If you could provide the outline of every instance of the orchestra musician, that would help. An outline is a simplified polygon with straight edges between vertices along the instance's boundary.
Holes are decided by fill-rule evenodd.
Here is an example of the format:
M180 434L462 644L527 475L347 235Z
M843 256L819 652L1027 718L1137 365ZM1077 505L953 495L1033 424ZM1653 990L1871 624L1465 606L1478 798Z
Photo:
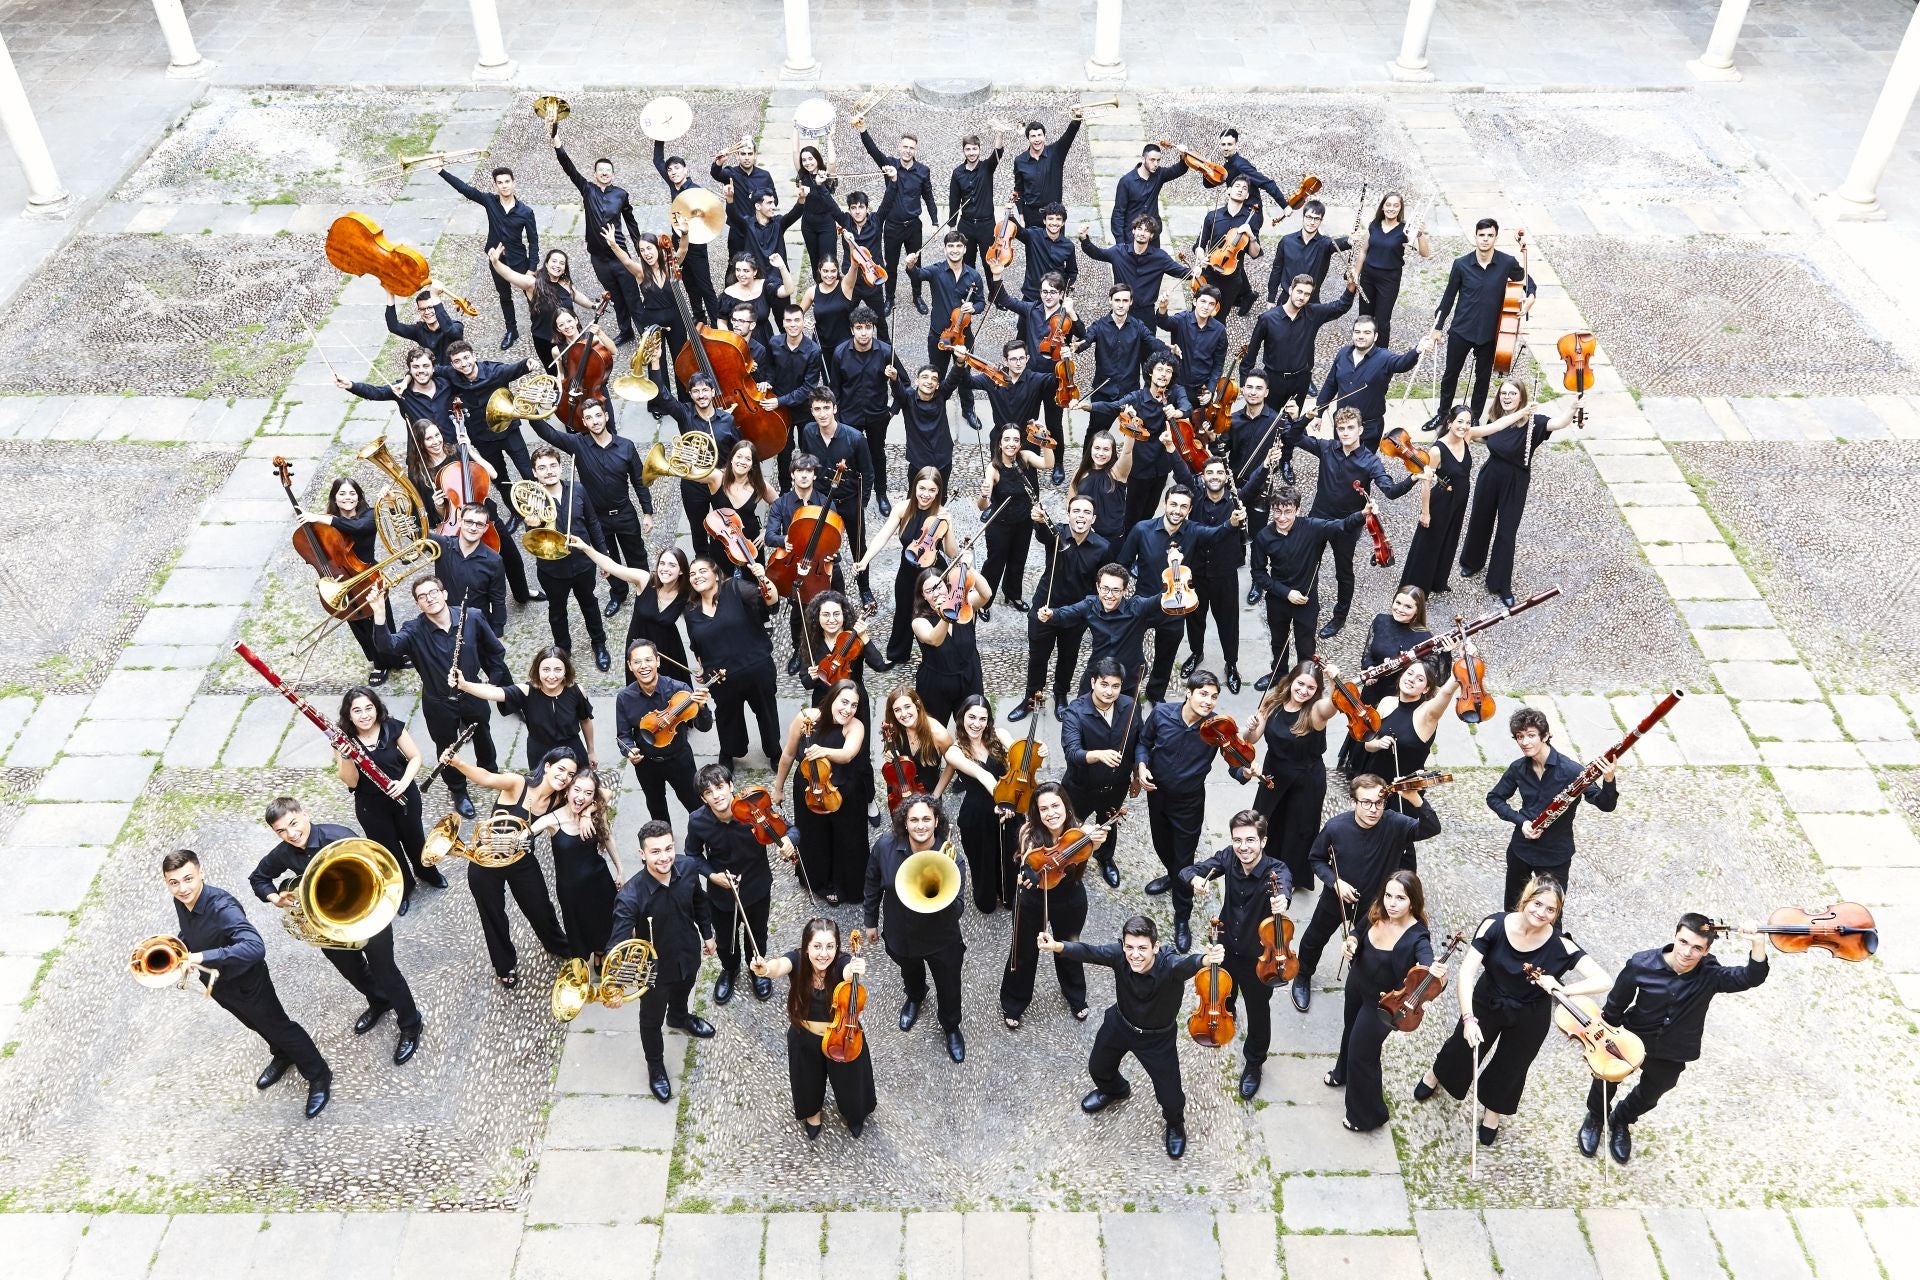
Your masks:
M922 205L929 221L938 225L940 218L929 166L917 158L918 139L911 133L900 134L897 156L887 156L874 142L861 117L849 121L857 131L864 149L878 167L893 169L898 186L897 197L882 228L888 278L886 282L886 311L892 312L903 249L909 252L909 264L917 263L923 240ZM916 271L912 275L914 305L921 315L928 315L928 305L922 293L923 276ZM939 308L939 295L935 290L936 314L947 315L947 310Z
M664 715L667 705L676 693L688 692L698 709L688 729L710 731L714 722L708 689L690 686L661 672L659 648L654 641L643 637L628 641L625 660L632 679L615 698L615 738L619 749L631 765L645 797L649 815L657 821L667 821L666 792L670 786L688 814L696 813L702 805L688 732L675 732L664 746L657 744L651 734L641 729L641 721L652 712Z
M405 876L405 891L398 914L409 913L411 897L419 881L444 890L448 883L437 867L422 866L425 837L422 821L422 797L416 782L422 763L421 753L403 722L390 714L379 694L369 687L354 687L343 696L337 725L350 735L375 766L390 779L391 787L382 789L363 773L344 748L337 752L338 779L353 793L356 816L368 837L395 854Z
M630 878L617 896L607 950L628 939L644 938L655 948L654 984L640 998L639 1029L651 1093L664 1105L672 1100L672 1090L664 1059L663 1024L698 1039L710 1039L716 1031L708 1021L689 1010L688 1003L703 957L716 953L712 918L699 860L676 853L673 831L665 821L651 820L641 826L637 837L645 871ZM616 987L605 995L606 1006L617 1010L625 1001Z
M1122 692L1126 673L1118 662L1107 656L1089 664L1087 689L1059 714L1064 771L1063 785L1069 808L1075 813L1112 813L1125 803L1133 770L1132 764L1140 726L1134 698ZM1114 861L1116 850L1113 841L1096 848L1094 856L1109 887L1118 888L1121 879Z
M611 658L607 645L605 625L596 594L597 572L595 563L579 551L570 550L565 558L557 560L540 559L536 563L536 575L547 598L548 618L553 644L571 654L573 648L568 605L576 602L585 624L598 668L604 672L610 670ZM606 554L607 544L596 510L580 483L563 479L560 451L545 442L532 452L535 479L554 503L556 528L568 534L583 533L589 544Z
M709 895L719 900L714 922L719 969L713 993L716 1005L729 1004L742 963L749 957L762 957L767 949L772 878L768 846L761 845L750 825L735 818L732 810L736 795L731 772L718 764L704 765L694 777L703 805L688 815L686 855L697 861L709 884ZM772 997L771 979L750 969L754 997L763 1003ZM791 841L783 838L780 848L791 853Z
M1378 898L1369 906L1363 927L1356 925L1343 946L1350 965L1346 982L1341 1049L1335 1065L1323 1079L1329 1087L1346 1089L1344 1127L1352 1132L1368 1132L1387 1123L1389 1116L1382 1084L1381 1052L1392 1027L1378 1006L1382 996L1402 988L1413 965L1428 965L1430 974L1444 980L1447 966L1435 963L1422 886L1417 874L1405 867L1389 875Z
M1506 283L1526 280L1526 272L1516 257L1496 248L1500 225L1495 218L1483 217L1474 224L1474 249L1455 259L1434 316L1433 337L1446 337L1447 351L1437 397L1442 411L1450 410L1468 355L1474 358L1474 383L1469 401L1476 419L1480 417L1488 395Z
M611 294L619 328L613 340L617 346L635 340L634 322L641 305L635 278L624 269L609 247L608 240L624 250L630 239L636 246L642 238L628 193L624 188L614 185L614 165L604 156L593 161L591 182L582 174L558 137L558 121L549 123L549 137L556 158L564 174L581 195L585 217L584 236L594 274L604 290Z
M1029 121L1025 127L1026 149L1015 156L1013 166L1012 198L1019 207L1025 225L1031 227L1041 224L1045 209L1050 205L1061 204L1064 198L1064 164L1082 124L1082 112L1077 108L1072 111L1070 123L1057 141L1049 143L1046 126L1038 121Z
M1172 901L1176 950L1185 955L1191 948L1190 920L1193 894L1189 883L1177 874L1192 864L1204 817L1206 777L1219 754L1219 748L1201 738L1199 726L1213 714L1221 688L1216 675L1200 669L1187 678L1185 698L1180 702L1160 702L1147 717L1135 748L1135 776L1141 790L1146 791L1153 846L1166 872L1144 886L1148 894L1170 893ZM1228 773L1238 782L1248 781L1247 771L1233 766Z
M1241 1098L1251 1101L1258 1092L1271 1038L1271 1000L1274 989L1259 978L1256 967L1264 948L1258 929L1263 920L1274 919L1276 930L1292 893L1292 877L1287 865L1265 854L1268 835L1266 818L1249 808L1234 815L1229 822L1229 846L1175 873L1195 893L1210 895L1213 880L1223 880L1223 899L1218 915L1222 927L1221 942L1225 953L1224 966L1234 985L1227 999L1228 1012L1244 994L1247 1013L1244 1066L1238 1085ZM1278 893L1270 888L1272 876L1278 876Z
M1518 533L1530 485L1532 463L1552 435L1575 422L1581 397L1570 397L1554 416L1532 411L1528 389L1516 379L1503 380L1497 398L1498 417L1467 432L1469 440L1486 440L1489 455L1474 491L1461 549L1460 571L1470 578L1486 567L1485 589L1509 608L1513 607L1512 576Z
M1340 521L1368 503L1366 488L1373 487L1389 498L1398 498L1410 490L1414 479L1408 475L1397 481L1390 479L1377 453L1362 444L1363 427L1358 409L1343 405L1334 415L1334 440L1324 440L1305 435L1306 423L1314 419L1303 419L1287 432L1287 440L1319 457L1320 469L1310 515L1318 519ZM1337 596L1329 621L1318 631L1321 639L1331 639L1343 629L1350 608L1354 582L1354 558L1362 525L1344 528L1330 540L1336 574ZM1363 486L1357 492L1353 483Z
M1355 295L1350 286L1339 298L1325 302L1315 301L1316 283L1310 275L1298 275L1289 283L1285 300L1263 311L1250 330L1240 365L1242 387L1257 369L1263 372L1268 402L1280 407L1310 396L1318 333L1325 324L1350 309ZM1291 460L1296 446L1291 429L1281 432L1280 476L1288 485L1296 482Z
M1003 729L994 723L993 712L984 695L974 694L962 700L954 716L954 741L946 757L959 781L962 799L957 822L962 852L972 870L973 897L980 914L992 914L999 906L1014 907L1016 892L1016 854L1020 843L1019 815L1007 806L997 804L995 792L1009 765L1007 738Z
M1513 901L1530 878L1550 878L1564 889L1575 852L1573 819L1583 803L1605 813L1615 811L1619 798L1615 779L1617 764L1610 761L1602 771L1600 784L1583 792L1544 830L1533 830L1532 820L1585 770L1583 764L1559 753L1551 744L1551 729L1544 713L1524 705L1509 715L1509 730L1522 756L1510 763L1495 786L1487 793L1486 804L1501 820L1513 825L1506 852L1506 900Z
M822 1130L826 1089L831 1085L836 1106L852 1137L858 1138L877 1103L871 1057L862 1036L860 1053L852 1062L842 1063L825 1056L822 1039L831 1026L834 995L842 983L866 974L866 959L843 951L837 922L817 916L803 926L800 947L781 956L752 961L756 982L789 975L787 1051L789 1082L795 1113L809 1140L816 1140Z
M794 820L803 885L835 908L864 891L867 878L868 845L862 821L872 803L874 786L859 686L850 678L837 681L819 695L814 706L804 707L792 720L776 768L771 791L776 808L786 802L788 782L801 761L825 761L831 772L831 786L841 794L838 807L827 813L818 812L805 801L809 785L804 779L795 788Z
M586 771L598 768L594 740L592 704L577 681L570 655L555 645L538 650L530 661L525 682L501 686L467 680L454 672L460 692L503 706L504 714L521 716L525 730L526 762L531 769L555 747L565 747Z
M1066 502L1066 522L1050 523L1043 505L1035 501L1029 515L1043 542L1044 566L1034 588L1034 599L1043 607L1057 601L1075 602L1094 594L1094 571L1110 559L1110 542L1093 531L1096 504L1089 494L1075 494ZM1087 629L1086 623L1042 622L1034 611L1028 613L1029 652L1024 701L1006 715L1011 724L1024 719L1036 695L1046 688L1049 663L1055 665L1052 686L1056 720L1073 696L1077 662Z
M1312 281L1309 301L1317 302L1334 255L1352 248L1347 236L1331 237L1320 234L1320 227L1326 213L1324 203L1311 198L1302 207L1302 228L1280 237L1276 246L1274 266L1269 277L1268 302L1276 302L1282 281L1290 286L1304 274Z
M1145 215L1161 222L1160 195L1164 186L1185 176L1189 170L1182 158L1170 166L1163 165L1161 145L1150 141L1142 149L1139 162L1117 180L1109 226L1114 244L1121 242L1136 215ZM1159 241L1157 235L1149 242L1158 248Z
M583 769L568 788L564 803L549 810L531 825L532 835L549 834L554 867L554 885L569 956L590 964L610 931L615 897L626 878L613 842L608 795L596 773Z
M966 865L958 861L959 890L948 905L934 912L903 900L898 893L898 873L909 856L942 848L947 821L934 800L924 793L913 793L894 810L892 822L874 846L867 867L864 891L864 921L871 937L881 943L899 968L906 997L898 1017L901 1031L911 1031L927 998L929 970L937 1002L937 1014L950 1059L957 1064L965 1061L965 1042L961 1031L962 1009L961 973L966 946L959 927L965 893Z
M1038 937L1043 933L1063 941L1076 941L1087 919L1088 901L1084 882L1087 860L1065 868L1056 887L1043 888L1023 859L1030 853L1060 845L1070 831L1080 830L1090 847L1089 858L1111 857L1109 825L1090 813L1083 821L1075 812L1063 784L1048 781L1036 788L1028 814L1018 833L1018 894L1009 964L1001 978L999 999L1004 1022L1009 1030L1018 1030L1032 999L1038 968ZM1056 953L1054 957L1055 976L1072 1017L1084 1022L1089 1013L1084 964Z
M548 955L560 959L569 956L569 941L556 916L542 866L530 850L506 867L468 866L467 882L481 920L483 937L497 981L505 991L519 986L518 956L505 906L508 891ZM529 847L535 838L531 833L532 824L564 804L581 769L568 748L558 747L548 752L531 773L497 773L471 765L448 752L440 760L467 780L497 791L494 815L507 814L529 825Z
M643 571L649 567L645 536L652 532L654 511L651 492L644 482L643 450L631 440L614 434L612 419L603 400L591 399L581 406L579 416L584 433L559 430L546 420L533 421L535 431L546 444L575 460L589 506L598 519L609 556L627 567ZM615 616L627 598L630 584L622 578L610 576L606 617ZM639 508L636 513L633 500L637 495Z
M537 216L532 207L517 199L516 179L510 166L494 166L490 174L493 191L481 192L447 169L436 159L430 165L452 188L485 210L488 226L483 249L490 259L496 256L503 266L520 273L531 272L533 262L540 257ZM510 278L504 275L493 276L505 330L499 349L508 351L520 340Z
M444 305L436 299L434 288L430 285L411 297L418 322L404 323L399 320L396 309L398 297L390 294L383 315L388 332L402 340L430 351L438 363L445 363L448 345L463 338L465 325L450 317Z
M1281 655L1289 642L1298 661L1304 661L1318 649L1315 637L1319 617L1318 570L1327 544L1335 538L1357 534L1373 505L1370 501L1336 519L1299 515L1300 493L1289 482L1271 491L1268 523L1257 532L1252 543L1250 581L1264 597L1269 635ZM1266 692L1272 677L1265 674L1254 683L1257 691Z

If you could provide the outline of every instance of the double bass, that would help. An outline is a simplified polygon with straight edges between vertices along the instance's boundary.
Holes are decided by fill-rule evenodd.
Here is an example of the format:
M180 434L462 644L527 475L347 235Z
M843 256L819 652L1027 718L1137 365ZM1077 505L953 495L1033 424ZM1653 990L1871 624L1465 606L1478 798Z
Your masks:
M672 236L659 237L671 287L686 335L691 335L674 356L674 371L682 387L696 374L704 374L716 388L716 402L727 406L742 437L749 441L760 458L774 457L785 447L792 426L784 410L763 408L756 368L745 339L729 330L696 325L674 252Z
M868 993L857 974L838 983L832 997L832 1014L828 1028L821 1037L822 1053L831 1061L844 1064L856 1061L864 1051L864 1033L860 1021ZM857 958L863 945L863 931L854 928L848 937L848 952L851 957Z

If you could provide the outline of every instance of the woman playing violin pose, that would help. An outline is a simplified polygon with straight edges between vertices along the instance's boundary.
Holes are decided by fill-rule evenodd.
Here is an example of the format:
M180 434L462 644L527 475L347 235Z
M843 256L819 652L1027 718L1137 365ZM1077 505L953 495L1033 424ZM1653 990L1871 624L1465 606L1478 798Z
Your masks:
M907 793L924 792L938 803L944 795L954 770L947 756L955 740L947 726L931 717L913 685L900 685L888 695L881 734L881 749L888 786L887 809L892 810Z
M1577 421L1582 408L1580 396L1567 397L1564 406L1553 416L1532 411L1528 389L1516 379L1502 380L1495 401L1494 418L1469 432L1469 439L1486 439L1489 455L1476 488L1466 526L1459 567L1463 576L1472 577L1486 567L1486 590L1512 608L1512 578L1519 525L1524 514L1534 457L1554 433Z
M920 646L920 660L914 683L927 714L938 723L949 724L962 701L970 695L984 695L984 681L975 631L974 613L988 605L992 596L981 575L973 572L964 556L948 571L927 567L918 577L911 627Z
M1552 1002L1547 989L1527 977L1526 966L1535 966L1566 995L1596 995L1609 989L1609 975L1559 927L1565 901L1561 887L1548 877L1531 880L1511 911L1493 913L1482 921L1462 962L1457 990L1462 1016L1413 1094L1416 1101L1427 1101L1439 1087L1461 1100L1474 1088L1484 1113L1477 1128L1481 1145L1493 1145L1503 1117L1516 1113L1529 1070L1551 1025ZM1576 981L1562 986L1557 980L1572 972Z
M923 570L950 561L958 555L958 541L954 534L952 517L946 506L946 476L934 468L923 468L914 475L911 502L896 505L868 542L867 553L856 560L854 570L863 575L891 535L898 533L901 554L894 581L892 622L884 656L889 667L907 661L912 654L915 584Z
M1253 806L1264 819L1267 856L1285 865L1289 886L1306 887L1311 877L1307 856L1319 827L1327 788L1326 729L1336 710L1312 661L1302 661L1264 695L1245 729L1246 741L1264 741L1266 749L1263 770L1271 785L1260 789Z
M1037 789L1018 839L1019 888L1009 962L1001 978L999 1001L1008 1030L1017 1030L1033 996L1039 953L1037 939L1043 932L1064 942L1077 940L1089 913L1084 873L1108 842L1111 817L1105 822L1078 818L1062 783L1046 782ZM1084 1022L1089 1012L1084 964L1055 953L1054 967L1061 994L1074 1018Z
M1414 872L1404 869L1392 873L1365 916L1365 926L1352 931L1343 947L1350 967L1347 974L1341 1051L1332 1070L1323 1078L1329 1087L1346 1088L1344 1127L1353 1132L1368 1132L1385 1124L1389 1117L1382 1084L1381 1052L1392 1026L1379 1007L1381 996L1400 989L1413 965L1429 966L1430 973L1444 978L1446 965L1435 963L1421 882Z
M687 554L675 545L661 548L651 569L630 567L601 552L577 535L569 535L568 547L583 554L610 577L628 583L634 590L625 645L629 649L636 640L645 639L654 645L663 664L684 675L689 671L686 646L679 624L691 597L687 581Z
M739 515L743 536L757 545L762 535L762 523L758 505L770 506L777 496L764 476L756 449L750 441L740 439L724 450L721 462L706 478L705 483L713 498L709 511L731 511Z
M838 924L827 918L813 918L803 927L800 947L781 956L752 961L755 977L770 979L790 975L787 1044L789 1079L795 1115L811 1141L822 1131L826 1090L832 1086L835 1104L851 1136L858 1138L877 1103L871 1057L861 1037L859 1054L850 1061L839 1061L827 1055L822 1043L836 1017L836 992L865 975L867 961L842 950Z
M962 799L957 822L962 848L972 872L974 900L981 914L990 914L1003 904L1012 909L1015 895L1015 853L1020 839L1013 815L995 804L995 790L1008 767L1008 743L983 695L973 694L962 700L956 715L954 741L945 754L946 762L958 778Z
M557 339L556 320L562 313L573 317L575 305L591 308L598 304L599 298L580 289L573 281L568 254L554 248L547 252L538 271L531 273L516 270L501 261L502 246L496 246L487 253L493 269L498 276L528 296L531 321L531 340L543 367L552 370L556 351L567 339Z
M417 882L423 881L439 889L448 885L438 868L423 867L420 860L426 838L422 823L422 797L416 781L422 766L422 755L403 722L390 715L381 697L370 687L355 687L343 695L337 724L352 736L393 785L381 789L344 753L338 754L337 771L340 781L352 791L356 816L365 835L400 857L406 888L399 914L405 915Z
M683 616L691 646L706 672L726 672L725 683L715 683L713 702L719 740L719 763L729 767L748 751L747 708L753 709L763 750L769 762L777 758L776 666L765 621L779 597L758 560L745 566L752 576L727 577L716 560L704 555L693 559L687 576L693 597Z
M569 941L555 914L540 861L530 851L503 869L470 864L465 873L478 910L490 960L500 986L509 990L519 986L516 952L504 903L508 889L548 955L561 959L569 955ZM498 774L465 761L451 750L441 756L441 762L474 783L497 791L495 812L513 815L529 825L563 804L580 768L566 748L555 748L528 774Z
M1052 441L1037 452L1024 446L1027 437L1021 427L997 428L991 459L986 466L976 504L986 522L984 536L987 552L982 573L990 605L994 591L1014 609L1025 614L1029 606L1023 595L1025 566L1034 528L1029 517L1032 502L1038 499L1038 472L1052 469L1056 453Z
M1284 951L1287 947L1281 920L1294 885L1287 865L1265 854L1269 825L1258 812L1248 809L1235 814L1229 824L1230 846L1176 873L1197 894L1210 895L1213 880L1224 880L1223 902L1218 912L1225 951L1224 967L1234 983L1226 1004L1230 1013L1238 996L1244 994L1247 1013L1244 1068L1238 1085L1241 1098L1251 1101L1258 1092L1271 1040L1271 1002L1274 986L1282 980L1284 967L1273 970L1270 981L1262 977L1260 963L1272 939ZM1263 938L1262 923L1273 923Z
M1435 461L1419 476L1419 521L1403 562L1401 587L1416 586L1431 596L1448 592L1451 572L1466 517L1474 463L1468 444L1473 437L1471 407L1459 404L1448 415L1445 428L1430 449Z
M869 619L865 614L856 616L849 601L840 591L823 591L805 606L806 635L802 651L807 663L801 674L801 685L812 696L819 696L840 679L851 679L859 693L859 719L864 723L870 723L870 699L864 678L868 669L881 673L891 668L868 637ZM834 655L858 639L860 654L850 662L842 662Z
M453 673L458 691L502 706L504 713L521 715L526 729L527 764L531 769L554 748L565 748L586 771L598 768L593 743L593 712L590 701L577 683L570 654L556 646L549 646L534 654L524 683L502 687L479 681L468 681L457 671Z
M556 891L569 955L590 964L604 946L611 930L616 894L626 878L613 842L608 798L595 772L582 771L566 791L566 802L533 822L532 834L550 834Z
M788 781L797 765L803 776L795 791L794 815L802 870L808 889L834 907L857 896L864 886L869 849L862 821L873 795L874 783L866 749L867 728L859 717L860 690L852 679L841 679L820 696L816 706L802 709L792 720L777 765L772 789L775 808L784 805ZM824 780L806 777L808 765L826 764Z

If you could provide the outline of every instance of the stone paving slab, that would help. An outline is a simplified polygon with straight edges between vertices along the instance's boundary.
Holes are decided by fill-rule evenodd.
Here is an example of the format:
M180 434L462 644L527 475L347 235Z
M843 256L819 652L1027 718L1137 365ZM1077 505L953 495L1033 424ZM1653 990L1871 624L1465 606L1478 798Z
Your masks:
M668 1157L662 1152L549 1150L543 1155L526 1212L529 1223L632 1223L647 1218L657 1218L664 1212Z
M1874 1275L1878 1270L1878 1264L1858 1214L1847 1208L1799 1208L1790 1211L1819 1280L1839 1280L1843 1277Z
M546 1230L529 1230L521 1239L513 1280L579 1280L583 1277L615 1272L624 1280L651 1280L661 1229L653 1224L605 1225L585 1224Z
M259 1236L261 1217L256 1214L176 1214L169 1221L147 1277L154 1280L245 1280Z
M1663 1269L1670 1276L1686 1276L1693 1280L1709 1280L1727 1275L1719 1259L1718 1248L1702 1211L1695 1209L1665 1208L1649 1208L1642 1211L1649 1235L1660 1257Z
M83 1214L0 1214L0 1256L6 1257L9 1270L15 1275L23 1277L45 1276L58 1277L65 1274L81 1239L88 1217Z
M1758 600L1760 593L1742 569L1735 567L1707 566L1655 566L1655 570L1676 600Z
M896 1280L900 1270L901 1229L902 1214L888 1212L846 1212L826 1214L826 1247L821 1262L823 1272L840 1280ZM1098 1241L1094 1235L1094 1261L1098 1265Z
M631 1010L623 1010L629 1029L622 1033L569 1034L564 1048L555 1088L562 1093L618 1095L626 1094L643 1095L651 1101L645 1061ZM684 1034L669 1032L665 1037L664 1058L670 1077L678 1081L682 1072L688 1040ZM671 1114L677 1109L663 1106L662 1110Z
M137 671L116 670L109 672L87 710L88 718L96 720L174 720L184 715L202 678L199 672Z
M34 697L23 694L0 698L0 760L5 758L7 750L31 717L38 703Z
M248 568L202 568L176 567L169 575L155 597L156 603L164 605L245 605L254 598L259 577L258 565Z
M1423 1280L1426 1274L1417 1241L1410 1237L1335 1235L1307 1236L1288 1235L1282 1241L1288 1280Z
M228 642L239 624L243 610L236 605L199 608L153 608L148 610L133 634L132 643L144 645L198 645L221 644ZM276 523L285 513L284 505L275 514Z
M266 766L289 726L295 713L291 705L278 695L274 694L254 697L240 716L223 752L222 762L226 767L253 768Z
M1895 741L1912 739L1914 735L1908 715L1896 699L1886 695L1836 694L1829 699L1848 736L1856 740Z
M250 1280L323 1280L338 1273L333 1269L340 1261L336 1249L347 1215L340 1213L271 1214L262 1222L247 1273Z
M734 1280L758 1274L764 1223L759 1216L728 1214L673 1214L665 1216L656 1269L659 1274L678 1280Z
M0 915L0 954L38 958L62 945L71 928L64 915L42 914L16 914L10 911Z
M904 1280L957 1280L964 1275L964 1218L959 1212L930 1212L910 1214L906 1216L902 1251ZM1004 1280L1017 1280L1025 1275L1025 1254L1004 1259Z
M958 1253L961 1265L959 1274L967 1280L1045 1280L1033 1274L1031 1266L1031 1218L1028 1214L1005 1212L970 1212L960 1216ZM1111 1244L1111 1215L1102 1215L1103 1237ZM909 1224L920 1215L909 1215ZM904 1252L911 1259L910 1248Z
M1839 741L1844 737L1829 705L1818 701L1790 702L1750 699L1739 703L1739 713L1760 738L1796 742L1820 742Z
M229 651L225 645L169 646L130 645L122 650L118 666L124 670L156 669L205 671Z
M1913 1280L1920 1275L1920 1252L1912 1247L1913 1240L1920 1237L1920 1209L1902 1207L1898 1208L1871 1208L1862 1210L1860 1216L1867 1235L1888 1280Z
M1493 1263L1491 1240L1479 1213L1471 1210L1415 1210L1415 1225L1430 1280L1493 1280L1496 1274Z
M1276 1216L1270 1213L1220 1213L1215 1220L1224 1274L1232 1280L1280 1280Z
M1750 629L1711 629L1695 631L1693 635L1704 656L1713 661L1743 660L1772 661L1795 661L1799 655L1785 633L1772 629L1754 628Z
M674 1141L676 1109L662 1106L649 1094L620 1095L562 1094L556 1098L548 1122L545 1138L548 1150L586 1150L616 1148L670 1151Z
M1772 766L1811 768L1865 769L1871 761L1861 748L1847 742L1763 742L1758 744L1762 763ZM1911 746L1920 752L1920 744L1868 744L1888 748Z
M1818 701L1823 695L1808 669L1797 664L1733 661L1711 663L1710 668L1723 690L1733 697L1744 700L1795 700Z
M1639 1212L1631 1209L1584 1209L1579 1212L1592 1244L1592 1254L1602 1280L1663 1280L1663 1272Z
M1828 867L1828 873L1841 899L1873 905L1898 904L1913 900L1915 894L1920 894L1920 868L1870 869L1843 867Z
M1864 770L1807 770L1782 768L1774 770L1774 779L1791 807L1801 813L1876 812L1886 808L1886 797L1875 774Z
M1720 543L1724 541L1709 515L1694 502L1685 505L1622 507L1622 516L1638 540L1644 543Z
M1407 1230L1411 1226L1402 1178L1397 1175L1325 1176L1293 1175L1282 1179L1283 1227L1290 1232L1315 1230L1363 1232Z
M89 695L56 694L42 697L13 742L6 756L6 763L13 768L40 768L51 764L84 714L90 699Z
M1483 1215L1496 1257L1500 1260L1504 1280L1600 1280L1574 1210L1487 1209Z
M114 844L131 811L131 803L45 803L29 806L8 834L6 844L10 848L67 845L101 846Z
M81 904L98 871L105 854L96 848L52 847L10 847L0 852L0 862L9 872L8 909L22 914L73 911Z
M180 568L248 568L258 570L266 565L276 548L259 534L257 529L248 525L201 524L189 534L177 562Z
M37 797L42 800L80 802L131 800L137 798L158 761L156 756L66 756L48 771L38 788Z
M822 1266L820 1240L824 1225L822 1215L813 1213L776 1213L766 1216L762 1253L764 1260L761 1270L761 1280L821 1280Z
M1778 623L1769 606L1761 601L1701 601L1676 601L1689 626L1697 629L1706 628L1778 627Z
M1711 1210L1705 1211L1709 1226L1734 1280L1813 1280L1813 1273L1796 1237L1793 1222L1783 1209L1749 1209Z
M1260 1111L1257 1118L1275 1172L1306 1172L1398 1173L1400 1166L1389 1129L1384 1127L1367 1134L1354 1134L1343 1128L1344 1108L1342 1090L1328 1090L1317 1076L1312 1083L1329 1095L1325 1105L1274 1105Z
M1210 1213L1176 1212L1145 1214L1106 1213L1100 1216L1108 1280L1160 1280L1177 1274L1184 1280L1210 1280L1221 1275L1219 1251L1214 1238L1214 1218ZM1050 1280L1037 1267L1034 1280Z
M175 727L163 758L168 767L206 768L218 763L221 752L249 699L243 695L201 695L193 700L184 716Z
M1801 825L1822 861L1834 865L1868 867L1920 867L1920 842L1899 815L1818 813L1800 816Z
M144 1275L169 1226L169 1220L161 1215L110 1214L94 1216L87 1221L86 1234L80 1238L64 1280L120 1280Z
M1759 755L1743 724L1726 698L1716 695L1697 695L1682 699L1662 722L1669 730L1688 764L1707 766L1758 763ZM1738 631L1708 634L1745 634Z
M406 1226L392 1264L395 1277L433 1276L435 1280L509 1280L525 1224L518 1214L488 1213L430 1214L406 1214Z

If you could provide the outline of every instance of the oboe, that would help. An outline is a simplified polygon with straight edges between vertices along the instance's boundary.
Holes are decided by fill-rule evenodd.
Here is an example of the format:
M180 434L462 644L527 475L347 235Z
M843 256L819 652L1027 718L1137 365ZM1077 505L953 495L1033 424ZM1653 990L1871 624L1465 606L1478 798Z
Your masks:
M1684 695L1684 690L1675 688L1631 731L1617 743L1585 766L1581 773L1530 822L1523 824L1523 832L1536 837L1567 810L1582 793L1600 779L1601 775L1669 712Z
M235 641L233 650L324 734L334 748L342 752L371 780L384 791L392 786L392 782L353 737L342 730L291 688L256 654L244 642Z

